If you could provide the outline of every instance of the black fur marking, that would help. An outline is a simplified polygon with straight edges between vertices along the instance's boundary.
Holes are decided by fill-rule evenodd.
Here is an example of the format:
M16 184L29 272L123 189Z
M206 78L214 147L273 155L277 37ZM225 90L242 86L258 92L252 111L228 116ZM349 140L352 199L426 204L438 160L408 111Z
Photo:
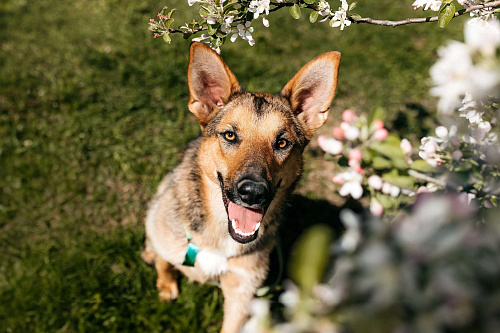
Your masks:
M255 96L254 94L253 98L255 98L253 100L255 111L258 116L260 116L268 109L263 106L269 104L265 97L259 96Z

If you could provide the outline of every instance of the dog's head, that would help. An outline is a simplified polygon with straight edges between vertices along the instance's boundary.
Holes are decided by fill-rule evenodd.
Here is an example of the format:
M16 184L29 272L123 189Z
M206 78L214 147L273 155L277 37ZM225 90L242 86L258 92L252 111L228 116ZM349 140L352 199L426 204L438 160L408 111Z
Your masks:
M302 154L305 147L315 132L327 119L329 108L335 93L340 57L339 52L328 52L318 57L306 65L288 82L279 95L272 95L264 93L247 93L243 92L234 75L218 54L202 43L193 43L191 47L188 77L190 93L189 109L196 117L202 129L202 141L199 153L199 163L204 173L211 181L221 185L222 197L228 216L228 230L233 239L241 243L247 243L256 239L260 225L266 213L275 203L283 201L298 179L302 170Z

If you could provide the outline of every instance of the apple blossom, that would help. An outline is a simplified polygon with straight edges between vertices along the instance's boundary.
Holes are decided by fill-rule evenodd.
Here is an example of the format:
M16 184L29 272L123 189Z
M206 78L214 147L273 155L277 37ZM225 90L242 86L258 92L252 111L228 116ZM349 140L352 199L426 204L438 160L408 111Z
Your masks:
M377 216L377 217L382 215L384 210L382 205L381 205L373 196L370 202L370 211L372 215Z
M341 123L341 127L344 132L344 136L347 140L352 141L353 141L359 138L360 134L360 129L355 126L351 125L347 123Z
M361 185L362 177L359 173L349 168L348 170L337 175L345 181L339 192L340 195L343 196L351 195L356 200L361 197L363 193L363 189Z
M340 154L342 152L343 148L342 142L339 141L332 138L328 138L324 136L319 136L318 139L318 143L321 149L326 152L331 154L334 155Z
M368 185L374 189L377 190L381 190L383 185L383 182L381 177L377 175L373 175L368 178Z
M374 119L376 120L373 120L371 127L376 130L379 129L385 128L384 127L384 123L383 121L379 119Z
M346 109L342 114L342 119L346 122L350 122L357 119L353 111L349 109Z
M333 130L333 133L334 137L339 138L337 139L342 139L344 137L344 133L343 129L339 127L335 127Z
M405 154L411 154L412 152L412 146L410 142L405 138L401 140L400 146L402 150Z
M360 161L362 158L362 154L361 150L357 149L352 149L349 153L349 159L351 160Z
M386 139L388 135L388 130L384 128L380 128L375 131L373 135L374 139L378 141L382 141Z

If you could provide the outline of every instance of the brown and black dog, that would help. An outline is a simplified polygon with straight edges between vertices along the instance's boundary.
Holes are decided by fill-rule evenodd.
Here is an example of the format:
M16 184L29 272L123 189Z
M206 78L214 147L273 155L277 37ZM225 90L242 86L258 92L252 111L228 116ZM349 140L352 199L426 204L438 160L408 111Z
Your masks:
M149 263L154 262L158 273L157 286L161 299L169 301L178 297L176 272L180 271L190 279L201 282L219 281L224 295L224 315L222 333L239 332L247 317L249 303L267 275L269 266L269 254L274 245L274 235L286 208L286 200L294 188L302 171L304 149L316 130L325 123L336 88L340 57L340 52L328 52L318 57L303 67L286 85L278 96L265 93L249 93L242 91L234 75L219 55L203 43L192 43L190 51L188 81L190 93L189 109L196 117L202 129L202 136L190 143L179 165L166 176L150 206L146 221L146 246L142 257Z

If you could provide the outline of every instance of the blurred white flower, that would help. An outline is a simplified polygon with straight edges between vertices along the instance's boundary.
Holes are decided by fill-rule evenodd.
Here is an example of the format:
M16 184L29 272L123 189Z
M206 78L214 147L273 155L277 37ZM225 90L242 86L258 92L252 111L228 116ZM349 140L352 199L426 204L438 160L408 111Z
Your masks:
M459 110L460 115L458 116L468 119L470 124L477 124L481 122L482 120L482 115L485 113L477 111L477 107L478 107L477 103L473 97L469 92L466 92L466 94L462 102L463 105Z
M222 25L221 26L221 30L222 32L227 34L231 32L231 25L234 19L234 16L226 16Z
M374 189L376 190L380 190L382 188L383 182L381 177L377 175L373 175L368 178L368 185Z
M343 235L340 241L340 247L346 251L350 252L354 251L361 240L360 219L355 213L348 209L344 209L340 211L340 219L346 228L346 230Z
M202 1L200 0L188 0L188 5L191 6L196 3Z
M451 41L447 46L442 47L438 50L439 60L431 67L430 72L431 77L434 82L435 86L430 90L432 95L439 97L438 108L442 113L450 113L460 106L460 101L467 91L471 90L469 78L469 74L472 69L473 65L469 50L465 44L455 41Z
M465 42L473 51L479 51L488 56L492 56L496 54L496 50L500 45L500 23L496 20L485 21L478 18L470 20L465 26L464 32Z
M249 308L250 318L245 324L240 332L243 333L247 333L264 332L268 324L268 318L270 314L270 305L267 299L258 298L254 298L250 303Z
M337 175L337 177L344 180L344 183L342 187L339 192L340 195L343 196L351 195L356 200L361 197L363 193L363 189L361 185L361 182L363 178L360 174L355 171L351 169L344 172Z
M372 215L377 216L377 217L382 215L384 210L382 205L373 197L371 198L370 207L370 211Z
M356 140L360 135L360 129L355 126L349 124L345 122L342 122L340 126L343 131L344 135L344 136L347 140L352 141Z
M318 143L321 149L326 152L331 154L334 155L340 154L342 152L343 148L342 142L339 141L332 138L328 138L324 136L319 136L318 139Z
M412 152L412 146L410 142L405 138L401 140L400 146L402 150L405 154L411 154Z
M437 154L438 144L435 139L436 138L429 137L425 137L421 139L421 141L422 145L418 148L420 149L419 156L429 164L432 166L436 167L436 166L441 164L442 161L439 155Z

